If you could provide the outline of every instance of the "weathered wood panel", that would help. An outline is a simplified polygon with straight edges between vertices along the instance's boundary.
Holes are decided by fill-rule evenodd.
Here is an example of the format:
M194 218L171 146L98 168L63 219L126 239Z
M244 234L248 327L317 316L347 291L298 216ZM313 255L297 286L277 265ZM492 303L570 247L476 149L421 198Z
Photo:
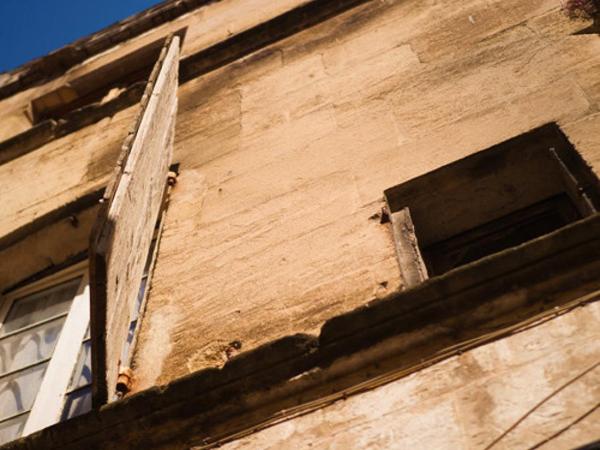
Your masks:
M93 348L94 400L97 404L104 403L112 397L119 369L121 350L126 340L132 307L138 294L144 266L149 250L154 229L161 207L168 174L168 169L172 156L172 144L177 102L179 47L179 38L175 36L165 46L150 78L142 103L142 111L135 128L124 144L121 156L105 195L105 206L101 209L92 238L91 263L92 338L95 344Z
M417 285L428 278L428 273L419 248L418 241L410 213L409 208L404 208L399 211L390 214L390 219L395 242L396 252L403 280L405 287L409 288Z

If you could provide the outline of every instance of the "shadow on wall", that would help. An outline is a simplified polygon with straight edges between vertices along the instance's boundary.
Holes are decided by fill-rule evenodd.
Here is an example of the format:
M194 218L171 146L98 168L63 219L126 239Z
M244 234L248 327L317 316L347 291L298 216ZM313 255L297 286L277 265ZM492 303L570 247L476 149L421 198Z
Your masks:
M592 25L576 33L577 35L584 34L600 34L600 0L569 0L564 4L563 8L566 14L572 19L592 19L593 21Z

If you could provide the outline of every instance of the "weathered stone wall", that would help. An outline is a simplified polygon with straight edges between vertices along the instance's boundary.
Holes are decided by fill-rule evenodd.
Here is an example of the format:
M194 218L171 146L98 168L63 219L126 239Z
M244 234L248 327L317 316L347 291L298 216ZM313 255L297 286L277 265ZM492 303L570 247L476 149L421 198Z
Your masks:
M0 217L0 236L5 236L26 225L35 219L59 207L106 185L109 173L113 168L121 145L135 117L135 108L129 108L118 113L112 117L108 117L95 124L51 142L42 147L10 161L0 166L0 196L2 200L2 213Z
M175 31L186 29L186 40L182 50L183 59L226 38L255 26L304 2L300 0L288 0L280 2L221 0L203 6L91 57L82 63L75 65L63 74L42 84L32 86L0 100L0 196L2 203L0 210L0 250L5 251L8 240L12 244L33 230L25 231L34 221L49 222L42 219L63 207L104 187L127 132L132 128L137 106L111 108L111 112L95 112L96 117L91 125L79 124L89 120L90 113L79 113L75 119L68 118L66 123L59 123L59 136L42 145L34 143L49 138L40 131L5 148L10 139L22 136L24 132L33 130L29 112L31 101L72 82L92 74L97 70ZM57 264L87 248L87 240L80 237L90 228L87 220L72 239L67 232L68 248L59 254L30 258L29 253L16 261L4 258L0 263L0 291L36 272ZM30 245L21 241L20 249L8 248L10 255L22 254L23 245ZM112 92L100 104L105 104L120 93ZM47 248L55 244L50 242L39 242L35 245ZM123 96L122 104L133 104ZM1 82L12 76L6 73Z
M378 222L383 190L548 122L557 122L588 163L600 174L600 40L596 34L574 34L590 24L566 19L557 0L460 0L374 0L179 87L175 158L182 170L172 194L134 362L136 392L202 369L222 365L229 357L291 333L317 333L325 320L402 288L389 225ZM450 447L479 448L490 442L536 402L598 360L598 305L592 305L513 337L477 349L396 382L246 438L230 446L273 447L303 446L356 447L410 447L422 442L437 448L440 437ZM57 208L103 186L137 109L133 106L0 166L0 238ZM181 17L90 59L57 79L0 101L0 139L11 137L29 127L22 113L31 100L173 30L189 26L182 53L184 57L306 1L223 0ZM520 440L533 444L584 412L587 402L599 399L597 369L549 402L498 446L518 446ZM568 447L599 436L592 415L561 437ZM586 400L575 405L568 391Z
M597 114L600 85L594 74L600 66L600 41L596 35L572 35L588 24L568 21L556 1L473 1L463 2L388 1L368 3L181 87L175 158L181 165L181 177L173 192L135 363L138 390L205 368L220 365L239 349L245 351L283 335L298 332L316 333L324 319L351 309L401 287L389 227L370 218L382 208L382 190L543 124L556 120L589 163L599 170L600 143L595 135L600 119Z
M305 0L279 0L275 2L264 0L222 0L214 2L207 2L206 6L196 9L173 20L158 26L149 31L117 45L71 68L62 75L44 84L23 90L10 97L0 100L0 141L7 139L29 128L31 124L28 114L29 102L93 71L158 39L183 28L187 28L186 43L182 50L182 58L211 46L232 35L245 30L307 1Z
M600 397L600 334L597 324L600 319L600 304L595 303L510 337L467 352L407 377L362 394L345 399L303 416L293 418L223 446L226 450L243 449L281 449L285 448L338 449L484 449L491 445L508 431L491 449L531 448L564 429L540 449L570 449L593 441L599 437L600 410L598 404Z

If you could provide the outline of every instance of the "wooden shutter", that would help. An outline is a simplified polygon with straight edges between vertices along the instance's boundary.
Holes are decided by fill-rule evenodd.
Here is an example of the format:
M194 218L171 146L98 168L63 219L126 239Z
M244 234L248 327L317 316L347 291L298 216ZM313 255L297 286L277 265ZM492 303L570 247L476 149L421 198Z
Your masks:
M178 67L179 63L179 38L175 36L167 40L149 79L141 104L141 109L135 125L123 144L121 155L106 191L92 235L90 258L93 395L94 405L98 406L113 399L119 370L121 350L127 339L130 315L137 297L156 222L160 212L172 156L174 127L177 108Z
M429 277L420 250L408 206L398 211L390 213L390 218L397 256L405 288L409 288L417 285Z
M565 190L575 205L582 217L585 217L593 214L597 212L595 207L587 192L585 187L581 184L577 178L570 169L565 161L561 157L555 148L550 148L549 150L552 157L556 162Z

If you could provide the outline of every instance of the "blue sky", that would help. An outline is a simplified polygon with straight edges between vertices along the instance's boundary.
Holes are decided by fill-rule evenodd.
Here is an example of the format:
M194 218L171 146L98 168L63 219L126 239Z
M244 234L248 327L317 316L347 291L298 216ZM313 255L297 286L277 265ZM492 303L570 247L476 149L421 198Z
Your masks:
M160 2L159 0L0 0L0 72L8 71L30 60L48 53L84 36L99 30L109 25Z

